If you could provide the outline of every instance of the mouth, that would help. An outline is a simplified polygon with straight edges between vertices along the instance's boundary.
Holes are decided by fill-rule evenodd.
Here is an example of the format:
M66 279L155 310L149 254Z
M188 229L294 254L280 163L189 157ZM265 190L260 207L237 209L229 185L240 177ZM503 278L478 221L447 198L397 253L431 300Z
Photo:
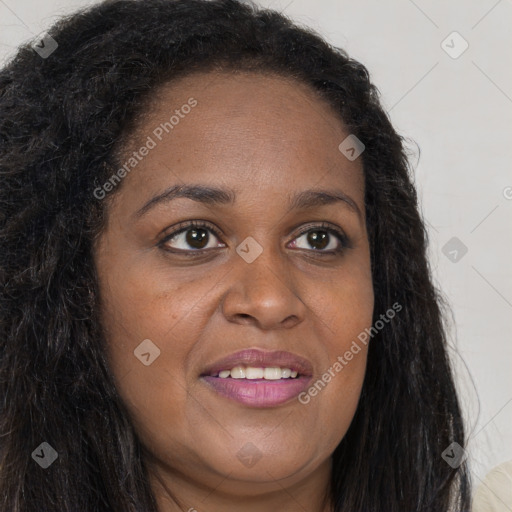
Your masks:
M274 407L289 402L307 388L313 373L312 364L307 360L295 354L281 351L267 352L255 349L248 349L234 354L216 362L204 370L200 377L210 389L224 397L251 407Z

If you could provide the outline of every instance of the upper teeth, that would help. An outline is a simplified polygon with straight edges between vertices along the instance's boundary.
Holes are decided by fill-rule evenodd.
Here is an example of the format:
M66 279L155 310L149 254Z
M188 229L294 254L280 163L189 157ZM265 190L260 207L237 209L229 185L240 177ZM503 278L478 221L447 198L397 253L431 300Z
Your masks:
M227 378L229 377L237 379L259 379L274 380L290 378L296 378L298 374L298 371L293 371L289 368L271 367L264 368L236 366L230 370L224 370L219 372L218 377L221 378Z

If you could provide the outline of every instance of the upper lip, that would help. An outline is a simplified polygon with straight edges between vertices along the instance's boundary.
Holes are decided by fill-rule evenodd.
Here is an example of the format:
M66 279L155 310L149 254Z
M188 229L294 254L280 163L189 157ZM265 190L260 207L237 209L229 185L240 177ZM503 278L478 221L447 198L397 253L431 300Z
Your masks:
M247 349L232 354L211 364L203 371L202 376L211 376L223 370L230 370L236 366L242 365L259 368L274 367L288 368L293 371L297 371L298 375L311 376L313 372L312 364L307 359L292 353L284 351L264 351L257 349Z

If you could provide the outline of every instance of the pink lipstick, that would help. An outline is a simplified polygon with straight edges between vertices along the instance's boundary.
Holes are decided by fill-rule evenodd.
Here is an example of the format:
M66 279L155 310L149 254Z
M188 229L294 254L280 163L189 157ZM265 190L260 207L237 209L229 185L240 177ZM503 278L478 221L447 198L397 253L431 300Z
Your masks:
M312 364L306 359L289 352L279 351L266 352L256 349L248 349L233 354L214 363L205 369L201 375L201 379L213 390L225 397L251 407L273 407L281 405L296 397L307 388L312 376L313 371Z

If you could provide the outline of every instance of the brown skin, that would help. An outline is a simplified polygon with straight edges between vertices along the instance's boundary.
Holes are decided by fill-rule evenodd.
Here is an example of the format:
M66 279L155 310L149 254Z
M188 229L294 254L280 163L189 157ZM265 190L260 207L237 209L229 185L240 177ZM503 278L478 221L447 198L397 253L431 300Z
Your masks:
M361 158L349 162L337 147L349 134L329 106L304 85L281 77L251 73L231 74L218 72L192 75L162 89L126 153L139 149L150 135L159 143L124 179L109 208L108 223L94 250L100 285L103 323L109 346L109 360L120 395L125 402L147 454L151 482L161 512L181 511L169 493L179 499L184 510L219 512L239 511L241 502L245 512L304 510L322 512L330 510L327 496L332 453L348 429L356 409L365 372L367 351L365 347L306 406L295 398L279 407L251 408L217 394L199 379L206 365L242 349L285 350L309 359L314 369L313 383L344 354L361 331L371 326L374 303L368 236L365 228L364 181ZM135 214L146 202L172 185L188 183L227 187L236 191L236 203L212 206L181 197L154 207L138 219ZM354 201L361 212L360 216L343 202L290 211L290 195L311 188L340 189ZM168 248L204 252L195 259L166 251L157 243L187 220L207 220L221 232L220 238L208 230L209 239L192 246L190 230L165 243ZM298 231L312 222L313 233L325 232L319 225L326 220L347 234L353 246L337 254L321 255L341 244L333 234L323 245ZM192 97L199 103L160 142L152 135L154 130ZM162 351L153 363L146 367L134 355L134 348L148 338ZM250 265L235 250L250 235L264 250ZM254 443L262 457L255 465L246 468L236 454L247 442Z

